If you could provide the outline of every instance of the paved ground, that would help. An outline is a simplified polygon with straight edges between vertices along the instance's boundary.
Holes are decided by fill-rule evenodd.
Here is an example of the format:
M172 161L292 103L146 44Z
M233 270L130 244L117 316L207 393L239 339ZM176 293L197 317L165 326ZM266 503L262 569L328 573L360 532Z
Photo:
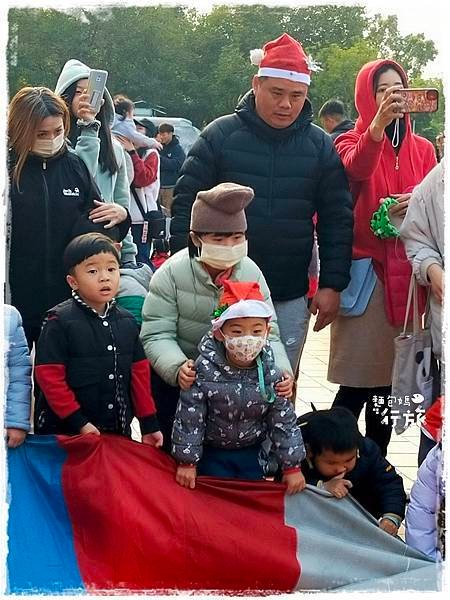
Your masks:
M310 323L310 328L300 364L300 372L297 391L296 409L297 415L311 410L310 403L312 401L317 409L330 408L338 386L327 381L327 372L329 341L329 327L317 333L312 331L314 317ZM406 491L409 492L417 472L417 455L419 443L420 432L417 426L411 426L399 437L393 432L388 449L388 459L397 469L403 477ZM359 422L360 431L364 433L364 421L362 417Z

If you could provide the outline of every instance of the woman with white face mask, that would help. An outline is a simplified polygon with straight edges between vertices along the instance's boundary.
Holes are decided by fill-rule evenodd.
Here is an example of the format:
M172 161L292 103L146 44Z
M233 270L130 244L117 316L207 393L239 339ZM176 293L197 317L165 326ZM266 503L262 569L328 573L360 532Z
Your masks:
M8 120L10 189L8 211L8 260L7 279L11 296L10 302L21 312L25 332L30 348L39 336L42 318L46 310L70 297L70 289L66 283L62 260L64 249L72 237L72 230L82 215L89 214L89 218L100 227L110 228L121 223L120 232L122 238L129 227L129 215L124 208L102 202L100 193L83 162L67 145L65 139L69 126L69 115L65 103L49 89L42 87L27 87L20 90L10 102Z
M148 295L143 305L141 337L146 354L153 366L152 383L153 394L157 406L159 422L164 435L166 450L170 450L171 432L180 389L188 390L195 380L194 361L199 354L198 345L203 336L210 329L211 317L217 305L224 279L258 282L265 301L272 307L270 293L263 275L259 268L247 255L245 207L253 200L253 189L232 183L222 183L209 190L199 192L192 207L189 245L166 261L153 275ZM289 361L280 339L276 319L273 319L270 337L276 364L283 372L285 379L277 385L277 392L287 397L292 395L293 379Z

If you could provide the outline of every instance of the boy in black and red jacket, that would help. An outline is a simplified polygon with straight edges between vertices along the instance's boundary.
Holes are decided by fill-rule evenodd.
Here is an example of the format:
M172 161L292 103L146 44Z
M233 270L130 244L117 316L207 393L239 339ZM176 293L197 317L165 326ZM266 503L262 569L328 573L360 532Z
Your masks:
M35 434L114 433L131 437L131 420L136 416L140 424L143 442L157 447L163 445L150 388L150 367L139 339L139 329L132 314L116 305L114 297L119 288L119 256L113 242L102 233L87 233L72 240L65 250L63 259L68 283L72 289L72 298L59 304L47 312L36 349L35 376L37 387L35 415Z

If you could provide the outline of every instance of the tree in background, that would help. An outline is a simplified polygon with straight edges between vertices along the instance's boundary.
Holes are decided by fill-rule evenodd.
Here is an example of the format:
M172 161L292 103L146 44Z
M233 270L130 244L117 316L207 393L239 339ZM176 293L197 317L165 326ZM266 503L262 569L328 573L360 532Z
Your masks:
M208 15L183 6L105 7L93 10L80 9L56 10L29 8L14 8L9 10L9 37L7 50L9 91L11 96L24 85L45 85L53 89L62 66L69 58L76 58L95 68L103 68L109 71L108 87L113 93L124 92L134 100L145 100L152 104L166 107L168 115L185 116L201 127L216 117L233 111L238 99L251 87L251 77L257 71L249 62L249 52L286 31L300 40L308 52L321 63L323 70L315 74L309 93L315 112L330 97L340 98L347 107L351 116L355 116L353 102L355 76L364 63L378 57L394 58L404 66L415 85L428 83L420 79L425 65L436 56L435 45L421 34L400 35L396 16L368 18L363 6L334 6L270 7L262 5L217 5ZM433 80L433 86L441 90L440 110L434 115L419 115L415 120L416 131L434 140L436 133L443 130L444 112L441 80Z

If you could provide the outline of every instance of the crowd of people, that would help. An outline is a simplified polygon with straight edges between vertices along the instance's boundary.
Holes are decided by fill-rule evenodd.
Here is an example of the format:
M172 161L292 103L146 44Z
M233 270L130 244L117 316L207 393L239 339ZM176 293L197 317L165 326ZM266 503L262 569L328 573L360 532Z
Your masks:
M142 442L174 457L174 483L195 490L198 475L282 482L288 494L301 493L306 484L320 487L339 499L351 493L388 534L396 535L406 514L406 541L438 561L445 555L440 526L445 497L442 475L441 312L444 270L443 233L444 161L437 163L433 144L414 132L400 90L408 86L407 75L397 61L380 59L363 65L355 81L356 123L348 118L342 101L332 99L318 113L324 129L314 124L308 91L315 66L298 41L285 34L250 53L257 68L250 90L240 100L233 114L221 116L208 125L185 157L172 125L134 117L134 103L124 94L112 96L106 88L98 114L92 109L86 87L91 68L76 59L66 62L53 91L43 87L24 87L11 99L8 118L10 188L7 219L7 301L5 305L6 435L8 447L17 448L32 428L34 435L130 435L133 418L139 422ZM379 402L390 408L395 343L406 317L411 277L424 289L418 305L433 333L433 400L421 424L420 469L408 505L402 478L386 457L392 429L389 409L380 415ZM295 406L297 379L310 316L315 316L314 333L330 325L329 381L340 385L331 408L297 416ZM384 211L384 231L370 226L377 212ZM365 436L359 432L357 420L365 408Z

